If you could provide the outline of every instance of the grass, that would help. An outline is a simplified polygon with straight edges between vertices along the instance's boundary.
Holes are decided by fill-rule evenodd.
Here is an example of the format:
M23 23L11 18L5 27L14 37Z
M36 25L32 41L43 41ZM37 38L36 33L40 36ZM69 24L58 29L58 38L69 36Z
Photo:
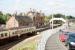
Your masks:
M23 45L16 49L19 50L36 50L37 46L37 43L35 41L31 41L26 43L24 44L26 45Z
M38 35L39 36L35 36L34 38L26 40L27 41L23 41L11 48L9 49L12 50L36 50L38 45L37 45L39 41L40 36Z

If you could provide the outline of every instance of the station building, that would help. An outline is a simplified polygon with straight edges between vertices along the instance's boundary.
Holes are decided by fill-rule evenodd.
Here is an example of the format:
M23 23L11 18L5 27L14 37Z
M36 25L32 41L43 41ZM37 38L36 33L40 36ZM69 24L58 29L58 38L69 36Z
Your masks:
M6 23L6 28L8 29L18 27L31 26L33 25L33 23L32 19L28 16L11 16L7 22Z

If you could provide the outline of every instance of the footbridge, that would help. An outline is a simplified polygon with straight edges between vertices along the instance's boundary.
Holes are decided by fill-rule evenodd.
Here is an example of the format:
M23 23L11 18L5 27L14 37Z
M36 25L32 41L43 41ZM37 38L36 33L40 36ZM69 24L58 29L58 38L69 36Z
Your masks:
M60 21L66 22L66 20L62 18L54 18L49 21L50 22L51 22L55 20L62 20Z

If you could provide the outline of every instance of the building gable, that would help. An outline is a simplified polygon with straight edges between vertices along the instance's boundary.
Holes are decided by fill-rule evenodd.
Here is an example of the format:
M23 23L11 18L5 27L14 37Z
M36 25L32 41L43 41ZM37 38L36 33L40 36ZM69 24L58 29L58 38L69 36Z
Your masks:
M12 16L6 23L6 28L9 28L18 27L19 25L18 21L16 20L14 16Z

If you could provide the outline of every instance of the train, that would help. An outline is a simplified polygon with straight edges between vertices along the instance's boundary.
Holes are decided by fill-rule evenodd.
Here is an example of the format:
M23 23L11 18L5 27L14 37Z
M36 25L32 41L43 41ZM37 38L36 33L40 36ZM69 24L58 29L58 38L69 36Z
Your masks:
M47 29L51 29L50 28L49 24L48 26L46 26L42 28L37 29L36 26L26 26L28 27L25 26L21 27L17 27L9 29L4 29L0 30L0 45L6 44L7 42L11 42L15 40L18 40L20 37L25 36L27 36L25 35L29 33L31 35L36 35L38 31L39 32Z
M20 38L20 36L28 33L33 34L31 33L36 34L36 27L34 26L31 27L21 27L9 29L6 29L0 30L0 45L5 42L10 41L14 39L16 39Z

